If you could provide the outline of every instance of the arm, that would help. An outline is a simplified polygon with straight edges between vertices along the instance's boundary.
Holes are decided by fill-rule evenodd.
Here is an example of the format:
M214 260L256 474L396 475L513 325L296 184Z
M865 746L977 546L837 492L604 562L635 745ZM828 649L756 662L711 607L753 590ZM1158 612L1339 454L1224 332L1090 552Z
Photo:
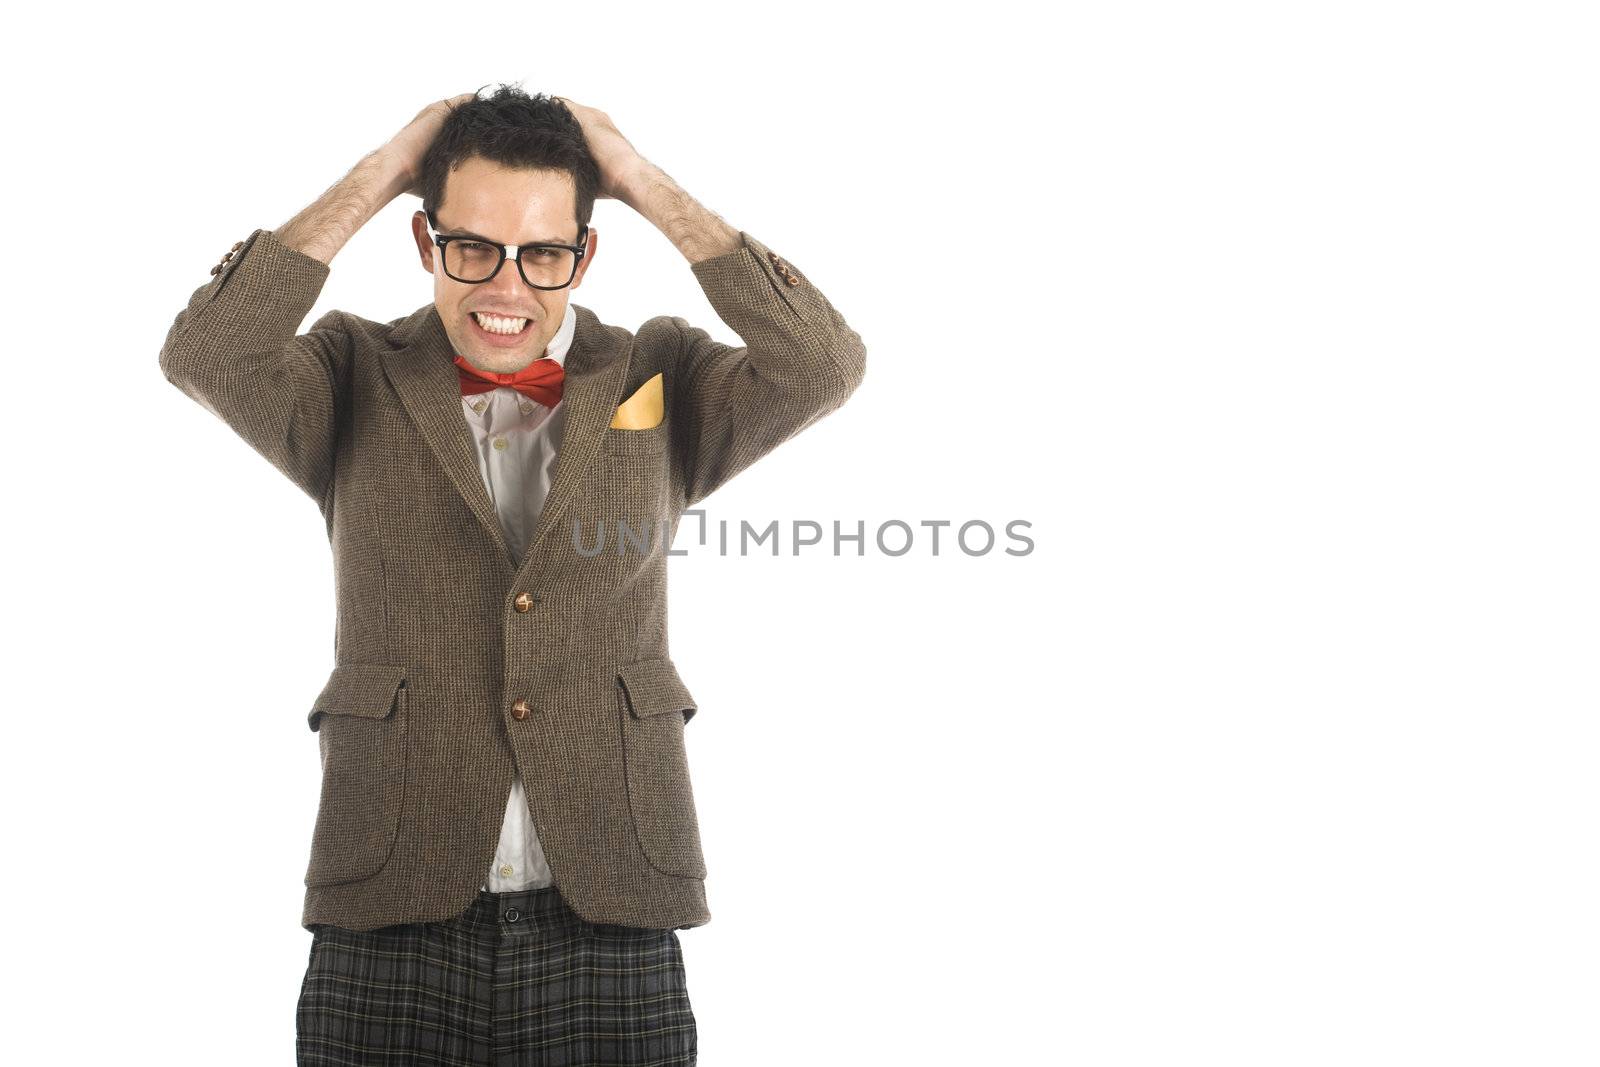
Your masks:
M744 231L736 230L699 204L658 168L642 169L628 200L682 250L715 312L746 343L738 348L712 339L706 331L673 317L681 339L671 399L676 441L686 488L685 507L691 506L819 418L839 408L861 383L865 367L865 347L857 333L793 264Z
M321 317L308 333L296 335L329 274L329 263L355 232L391 200L413 186L419 159L456 98L429 106L383 148L369 154L317 200L276 230L256 229L219 264L210 281L196 289L171 326L159 356L160 369L167 380L220 419L325 509L331 486L339 407L349 379L350 339L338 310Z
M308 333L296 335L329 274L329 261L363 223L403 189L403 177L376 154L367 157L316 201L278 230L255 229L206 285L199 286L171 326L158 360L165 378L216 416L323 507L331 485L338 402L348 378L349 340L336 310L320 318Z
M717 342L679 317L669 318L679 335L679 350L667 386L674 426L674 453L682 467L687 507L694 504L817 419L841 406L860 384L865 369L865 348L859 336L796 267L747 233L732 227L693 199L671 177L637 153L604 113L560 97L579 119L602 174L602 195L619 199L647 218L682 251L717 314L746 344L736 347Z
M166 379L222 421L323 507L330 487L336 432L336 403L348 370L348 340L336 311L318 320L309 333L295 336L329 273L327 265L283 244L272 230L256 229L212 281L196 290L170 329L160 353L159 364Z

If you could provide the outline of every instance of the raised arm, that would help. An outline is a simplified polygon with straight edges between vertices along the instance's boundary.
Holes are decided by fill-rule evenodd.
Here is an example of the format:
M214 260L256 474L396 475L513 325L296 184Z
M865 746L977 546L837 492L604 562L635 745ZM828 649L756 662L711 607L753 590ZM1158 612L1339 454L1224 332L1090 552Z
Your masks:
M684 470L685 506L690 507L813 422L843 405L864 378L866 350L861 338L798 269L745 231L736 231L738 243L733 250L692 263L691 269L718 316L746 343L741 346L726 345L678 316L671 319L683 338L677 364L678 386L673 392L673 412Z
M638 154L604 113L560 97L579 119L602 174L602 195L623 201L650 220L682 252L718 315L745 343L742 347L723 344L679 317L667 317L681 336L674 381L667 386L674 425L674 451L683 469L687 507L694 504L818 418L840 407L861 383L865 367L865 345L817 288L791 263L746 232L735 229L690 196L669 175Z
M231 427L241 437L325 509L332 476L339 407L348 380L349 338L339 311L329 311L304 334L297 333L329 274L331 260L361 226L398 195L413 188L422 155L454 103L474 96L470 93L429 105L386 146L368 155L310 205L276 230L257 229L233 248L175 318L160 352L159 364L166 379Z

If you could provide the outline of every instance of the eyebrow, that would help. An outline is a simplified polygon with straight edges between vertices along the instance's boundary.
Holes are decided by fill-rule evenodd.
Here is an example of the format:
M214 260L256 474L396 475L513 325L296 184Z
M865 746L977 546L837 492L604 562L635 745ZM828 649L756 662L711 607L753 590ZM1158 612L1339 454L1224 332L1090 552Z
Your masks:
M494 239L473 232L458 228L449 228L438 232L443 236L462 237L480 241L491 244L502 244ZM571 243L569 240L557 237L535 238L534 240L522 244L555 244L566 245Z

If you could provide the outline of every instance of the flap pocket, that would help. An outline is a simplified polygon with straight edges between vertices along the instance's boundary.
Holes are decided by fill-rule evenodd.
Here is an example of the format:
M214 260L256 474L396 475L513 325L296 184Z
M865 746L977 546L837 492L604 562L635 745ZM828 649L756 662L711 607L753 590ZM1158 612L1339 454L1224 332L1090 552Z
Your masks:
M695 701L681 680L673 663L668 658L653 658L619 666L618 675L626 694L630 711L637 719L672 711L682 712L685 723L697 712Z
M346 664L335 667L308 716L308 726L313 731L319 730L321 714L339 714L384 719L393 709L407 672L405 665L365 664Z

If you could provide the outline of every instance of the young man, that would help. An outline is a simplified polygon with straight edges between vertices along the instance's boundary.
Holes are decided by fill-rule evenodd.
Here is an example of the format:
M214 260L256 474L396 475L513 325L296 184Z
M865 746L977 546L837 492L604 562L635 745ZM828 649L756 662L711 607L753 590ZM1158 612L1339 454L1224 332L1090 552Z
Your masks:
M696 705L667 652L666 549L681 513L810 423L843 404L864 375L862 340L792 263L708 211L635 151L602 111L505 87L436 103L282 228L255 231L226 254L175 321L159 357L166 378L226 423L319 504L335 558L335 666L307 719L318 735L324 773L301 920L314 937L296 1016L300 1063L425 1062L578 1064L692 1064L697 1040L676 931L708 922L702 855L683 737ZM631 334L569 300L597 259L598 232L589 225L596 197L618 199L651 220L682 252L716 312L746 345L725 346L676 316L655 316ZM334 309L298 334L340 247L387 202L407 191L423 200L411 223L421 267L433 276L432 303L388 324Z

